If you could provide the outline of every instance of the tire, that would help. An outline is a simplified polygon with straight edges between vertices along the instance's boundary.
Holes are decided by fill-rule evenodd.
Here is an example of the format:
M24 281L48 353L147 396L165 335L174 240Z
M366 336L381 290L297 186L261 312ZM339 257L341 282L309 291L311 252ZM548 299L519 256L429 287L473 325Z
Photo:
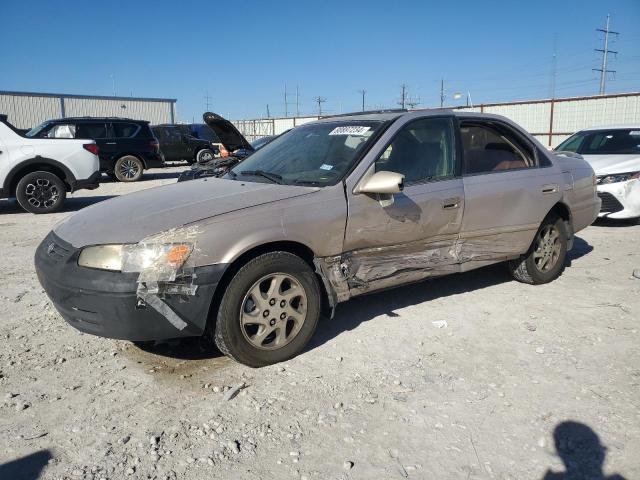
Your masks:
M298 354L307 344L315 331L319 319L321 304L319 283L315 274L308 264L299 257L287 252L273 252L258 256L247 263L238 271L227 286L219 306L213 335L216 344L222 353L239 362L252 367L260 367L284 361Z
M209 161L215 158L215 153L213 150L206 148L199 150L196 154L195 160L199 163L204 163Z
M121 182L134 182L140 180L143 172L144 166L141 160L134 156L130 155L126 155L116 160L114 167L114 173L117 180Z
M568 233L564 220L554 214L549 214L543 221L537 232L533 242L527 254L517 259L508 262L508 266L514 278L518 281L529 284L542 284L550 282L560 276L564 269L567 250Z
M60 210L66 198L66 186L63 181L56 175L50 172L44 171L35 171L27 174L20 179L16 187L16 197L19 204L25 211L36 214L52 213Z

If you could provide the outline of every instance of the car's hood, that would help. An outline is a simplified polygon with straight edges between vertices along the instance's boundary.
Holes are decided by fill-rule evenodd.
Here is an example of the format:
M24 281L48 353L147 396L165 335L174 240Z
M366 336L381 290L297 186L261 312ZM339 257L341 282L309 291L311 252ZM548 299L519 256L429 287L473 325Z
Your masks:
M245 149L251 151L255 150L250 144L232 123L221 116L211 112L207 112L203 114L203 120L216 134L222 143L228 151L232 152L239 149Z
M621 154L619 155L583 155L583 157L592 167L597 175L605 175L640 171L640 155L628 154Z
M107 200L81 210L56 226L53 231L64 240L79 248L87 245L117 243L135 243L148 236L200 220L267 203L316 192L317 188L246 182L214 178L208 178L153 188Z

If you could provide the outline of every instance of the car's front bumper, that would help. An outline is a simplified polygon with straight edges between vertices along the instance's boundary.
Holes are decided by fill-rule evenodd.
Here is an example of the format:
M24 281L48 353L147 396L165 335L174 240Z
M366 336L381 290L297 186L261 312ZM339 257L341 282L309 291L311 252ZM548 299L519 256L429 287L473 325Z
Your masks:
M602 204L599 216L614 219L627 219L640 217L640 179L633 179L625 182L620 182L608 184L602 184L597 186L598 194L602 201Z
M36 270L40 283L58 311L67 322L80 331L105 337L136 341L155 340L202 335L205 328L213 295L216 287L225 269L223 265L214 265L195 268L193 282L197 287L195 294L186 296L167 295L161 300L187 324L184 328L179 329L155 309L148 305L140 307L136 291L138 274L96 270L78 266L77 261L80 251L51 232L37 248L35 256Z

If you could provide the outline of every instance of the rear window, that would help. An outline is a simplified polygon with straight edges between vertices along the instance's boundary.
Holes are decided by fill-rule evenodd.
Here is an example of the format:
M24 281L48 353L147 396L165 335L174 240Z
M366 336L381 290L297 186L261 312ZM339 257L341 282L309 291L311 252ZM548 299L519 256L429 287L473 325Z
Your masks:
M112 126L114 134L114 137L119 138L129 138L135 135L139 128L138 125L131 123L113 123Z
M85 139L95 139L108 138L106 123L78 123L76 129L76 138Z

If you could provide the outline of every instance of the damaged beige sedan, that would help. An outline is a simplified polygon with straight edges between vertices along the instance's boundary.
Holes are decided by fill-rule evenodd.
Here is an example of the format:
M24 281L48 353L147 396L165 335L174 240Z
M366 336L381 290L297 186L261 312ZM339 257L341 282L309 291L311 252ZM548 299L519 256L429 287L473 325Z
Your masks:
M354 296L425 279L504 262L518 281L539 285L559 277L576 232L590 225L600 210L592 167L580 158L553 155L513 122L499 116L438 110L375 113L332 117L298 127L275 139L233 168L222 178L207 178L159 187L116 198L85 208L54 228L36 250L36 268L41 284L62 316L77 330L107 337L139 341L206 335L227 355L254 368L283 361L301 352L312 336L323 310L331 316L336 305Z

